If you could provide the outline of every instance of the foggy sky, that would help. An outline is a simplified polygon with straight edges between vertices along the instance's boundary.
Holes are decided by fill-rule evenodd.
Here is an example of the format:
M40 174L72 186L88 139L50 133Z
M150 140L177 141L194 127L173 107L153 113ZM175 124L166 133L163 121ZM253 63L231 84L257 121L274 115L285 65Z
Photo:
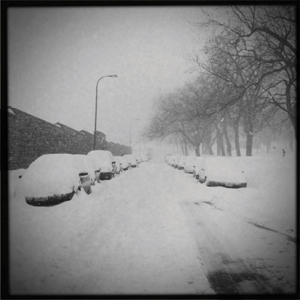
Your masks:
M140 7L54 7L10 8L8 15L8 57L9 69L8 104L51 123L59 122L78 130L94 132L96 85L99 78L105 75L117 74L118 78L103 78L98 84L98 108L97 129L105 133L108 140L129 145L130 122L137 117L142 120L132 122L132 142L136 142L139 134L148 121L153 101L162 93L166 93L181 86L193 76L187 72L188 66L186 55L199 47L195 42L198 34L189 23L201 20L203 16L199 7L192 6Z

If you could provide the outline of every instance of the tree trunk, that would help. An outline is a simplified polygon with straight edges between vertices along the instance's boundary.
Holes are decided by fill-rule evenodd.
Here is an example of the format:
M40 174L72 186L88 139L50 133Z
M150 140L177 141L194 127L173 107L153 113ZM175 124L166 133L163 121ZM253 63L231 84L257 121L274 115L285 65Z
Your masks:
M252 149L253 139L253 135L251 132L250 134L246 134L246 156L252 156Z
M210 142L207 146L209 156L210 155L214 155L212 148L212 144Z
M239 139L239 126L237 125L238 126L234 126L235 136L235 144L236 152L236 156L241 156L240 146Z
M217 151L217 156L220 156L221 154L220 144L220 140L218 131L217 130L216 137Z
M220 155L224 156L226 155L225 152L223 137L223 135L220 131L218 127L217 130L217 153L218 157Z
M195 146L195 150L196 156L201 156L200 153L200 144L198 144Z
M244 119L244 130L246 137L246 156L252 156L253 137L253 118L252 114L251 107L250 99L247 99L247 111L245 112Z
M212 146L214 142L215 141L211 141L212 137L212 133L207 133L207 134L204 140L203 145L203 153L205 154L214 155L212 148Z
M291 104L291 90L292 84L288 84L286 88L286 93L285 91L286 97L286 102L287 108L290 113L288 114L291 122L294 129L295 133L297 133L296 114L296 103L293 107ZM295 138L297 139L297 134L295 134Z
M188 156L188 150L187 143L184 139L184 147L185 155Z
M181 153L184 155L185 154L184 149L184 143L182 142L180 142Z
M223 130L225 138L226 144L227 155L230 156L232 156L231 149L232 149L231 144L231 142L228 135L227 128L227 120L226 116L225 116L223 124Z

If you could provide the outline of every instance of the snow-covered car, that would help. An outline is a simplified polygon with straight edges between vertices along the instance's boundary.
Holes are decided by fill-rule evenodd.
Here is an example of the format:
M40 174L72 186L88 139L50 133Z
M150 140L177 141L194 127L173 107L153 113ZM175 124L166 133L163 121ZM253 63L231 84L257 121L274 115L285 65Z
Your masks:
M94 169L94 170L99 176L97 181L102 180L110 180L115 175L116 171L116 162L114 157L110 151L100 150L91 150L87 155L93 165Z
M127 159L127 160L129 164L129 168L137 167L137 161L135 155L131 154L127 154L123 156Z
M90 183L91 185L93 174L93 169L89 168L88 165L85 165L85 160L76 155L68 154L47 154L39 157L32 163L30 165L22 177L22 184L24 196L27 203L34 206L53 206L72 199L75 193L86 185L82 183L87 182L80 177L90 177Z
M180 157L181 156L175 155L173 157L173 166L174 168L178 168Z
M147 162L149 159L147 155L148 154L142 154L141 157L141 161L143 162Z
M195 156L187 156L185 160L184 171L186 173L193 173L195 169L197 160L197 157Z
M175 167L175 163L176 157L175 155L171 155L168 161L169 161L170 166Z
M186 156L180 156L178 162L178 168L179 170L183 170L185 165Z
M199 173L201 169L201 168L205 168L203 166L203 157L196 157L195 166L193 172L193 177L195 177L198 181L199 177Z
M128 159L127 161L126 157L122 156L120 156L120 160L122 164L122 168L124 171L128 170L129 164Z
M169 154L167 156L166 154L165 160L168 165L173 166L174 160L173 155Z
M168 161L168 160L170 156L170 154L168 154L164 156L165 161L168 165L169 164Z
M225 157L204 157L202 165L199 171L199 181L202 183L206 183L207 186L221 186L229 188L238 188L247 187L247 183L244 177L243 172L237 168L233 162L229 158Z

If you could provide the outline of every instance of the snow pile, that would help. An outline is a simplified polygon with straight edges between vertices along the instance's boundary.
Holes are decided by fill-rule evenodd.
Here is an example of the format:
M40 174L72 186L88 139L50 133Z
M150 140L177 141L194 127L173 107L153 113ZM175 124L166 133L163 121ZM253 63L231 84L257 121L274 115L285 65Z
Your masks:
M278 231L288 233L295 235L296 209L296 164L295 157L274 157L234 157L230 158L237 168L244 171L244 175L247 185L246 189L233 190L220 187L211 188L201 184L201 191L206 201L210 202L217 207L232 213L236 216L271 228Z
M21 181L22 176L23 176L26 171L26 169L19 169L17 170L9 171L9 180L8 185L9 191L9 195L13 195L16 196L17 190L19 185Z
M246 181L242 173L242 171L235 167L235 165L231 162L230 158L224 157L205 157L203 160L203 168L205 171L205 176L207 176L207 181L238 183L242 183L246 182Z

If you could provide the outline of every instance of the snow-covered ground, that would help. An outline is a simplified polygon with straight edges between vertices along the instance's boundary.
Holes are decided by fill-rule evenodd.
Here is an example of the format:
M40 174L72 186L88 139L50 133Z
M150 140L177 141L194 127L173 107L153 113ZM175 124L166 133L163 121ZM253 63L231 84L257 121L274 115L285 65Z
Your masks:
M10 171L9 223L10 253L10 293L15 294L84 294L204 294L227 293L294 293L296 284L295 270L296 258L296 159L290 154L285 157L270 154L252 157L231 157L235 164L244 170L249 187L241 189L228 189L221 187L208 187L196 181L191 175L172 168L163 161L163 156L156 155L150 162L141 163L140 167L125 172L110 181L103 182L92 187L92 193L87 196L83 190L70 201L51 207L34 207L27 204L22 193L20 175L27 170ZM235 283L234 288L222 287L220 279L225 271Z

